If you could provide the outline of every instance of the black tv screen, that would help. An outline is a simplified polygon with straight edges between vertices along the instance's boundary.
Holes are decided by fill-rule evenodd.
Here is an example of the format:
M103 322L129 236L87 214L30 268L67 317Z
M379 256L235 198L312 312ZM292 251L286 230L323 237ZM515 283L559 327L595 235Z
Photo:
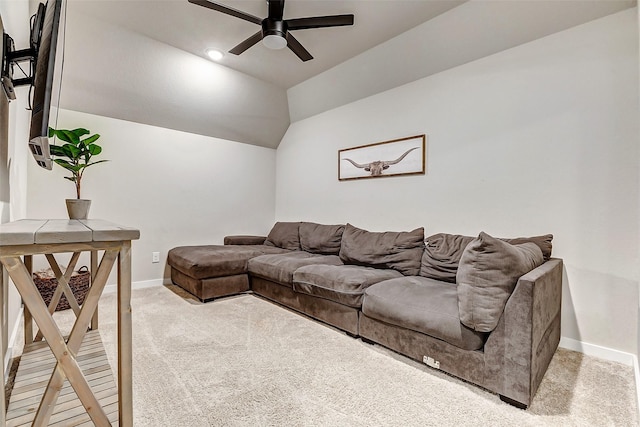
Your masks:
M56 70L56 53L58 42L62 4L63 0L48 0L45 9L40 31L32 31L32 40L39 32L39 38L36 42L36 52L35 69L33 80L33 92L32 109L29 138L29 143L31 151L38 164L47 169L51 169L51 163L48 140L48 133L54 88L54 74ZM35 26L41 25L39 22L35 22Z

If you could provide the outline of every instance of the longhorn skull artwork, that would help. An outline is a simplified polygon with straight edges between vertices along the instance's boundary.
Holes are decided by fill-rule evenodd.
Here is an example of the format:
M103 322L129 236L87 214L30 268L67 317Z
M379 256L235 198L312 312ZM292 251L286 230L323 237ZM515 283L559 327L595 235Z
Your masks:
M385 161L379 160L371 162L367 164L363 164L357 163L351 159L345 157L343 160L349 161L352 165L358 168L364 169L366 171L371 173L371 176L378 176L382 175L384 170L388 169L392 165L400 163L410 152L421 147L415 147L408 150L403 154L395 160Z

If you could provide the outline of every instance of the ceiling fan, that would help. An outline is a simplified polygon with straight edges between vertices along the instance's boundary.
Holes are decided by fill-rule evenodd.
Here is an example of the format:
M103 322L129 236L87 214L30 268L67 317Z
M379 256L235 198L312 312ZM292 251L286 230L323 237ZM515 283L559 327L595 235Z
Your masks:
M239 55L257 43L261 40L266 47L273 49L281 49L288 46L303 62L314 58L289 31L317 28L354 25L354 14L312 17L283 20L284 0L267 0L268 10L268 17L263 19L223 5L206 0L187 0L191 3L233 16L262 26L261 30L248 38L230 50L232 54Z

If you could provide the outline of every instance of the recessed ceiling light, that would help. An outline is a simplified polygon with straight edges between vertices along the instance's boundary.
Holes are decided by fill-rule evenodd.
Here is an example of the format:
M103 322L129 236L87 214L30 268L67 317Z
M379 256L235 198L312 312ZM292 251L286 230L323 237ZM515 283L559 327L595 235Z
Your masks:
M208 49L204 52L206 53L208 57L215 61L218 61L222 59L224 55L222 52L216 49Z

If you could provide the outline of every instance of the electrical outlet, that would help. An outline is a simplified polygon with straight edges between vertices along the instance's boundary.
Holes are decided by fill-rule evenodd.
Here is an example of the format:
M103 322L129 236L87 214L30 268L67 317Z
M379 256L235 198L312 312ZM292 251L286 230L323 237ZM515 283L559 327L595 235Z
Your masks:
M440 362L435 360L431 357L425 356L423 356L423 362L427 365L431 367L436 369L440 369Z
M159 263L160 261L160 253L158 252L152 252L152 263Z

